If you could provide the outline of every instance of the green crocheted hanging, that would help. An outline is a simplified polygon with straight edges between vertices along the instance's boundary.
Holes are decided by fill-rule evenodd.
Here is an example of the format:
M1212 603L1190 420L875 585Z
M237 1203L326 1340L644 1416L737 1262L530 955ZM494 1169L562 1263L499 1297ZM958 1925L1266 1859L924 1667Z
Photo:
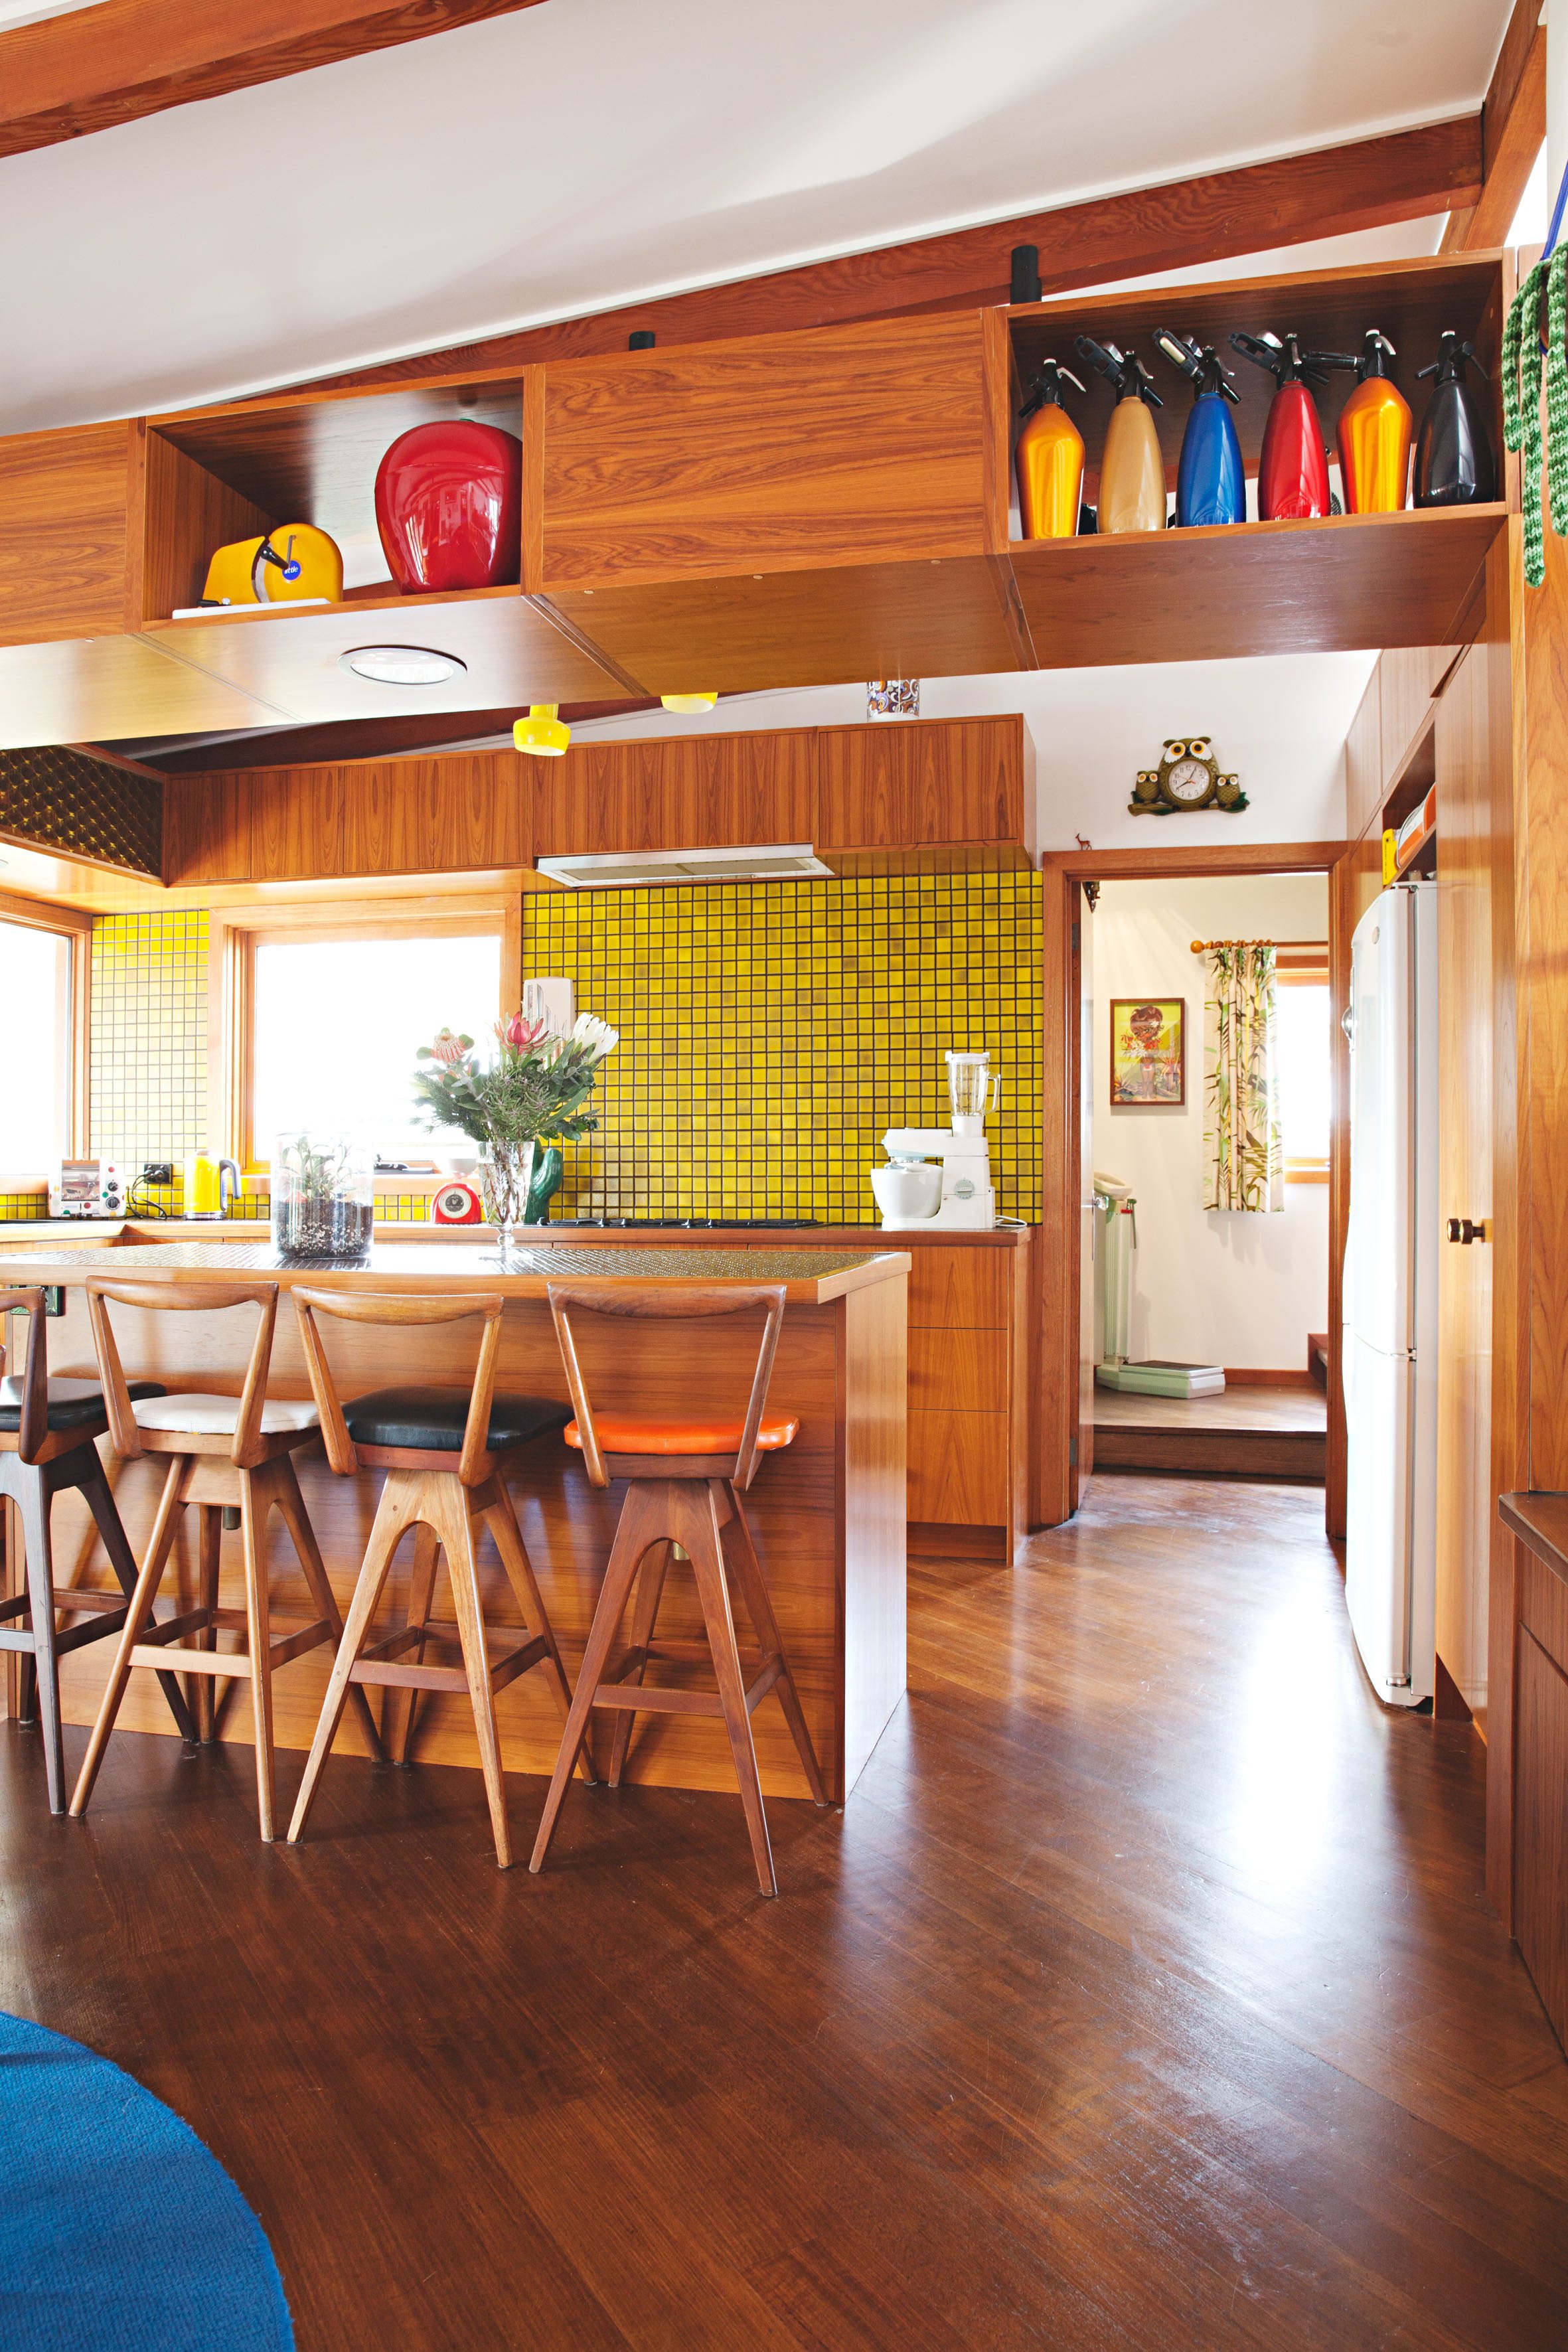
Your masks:
M1532 588L1544 581L1544 528L1540 484L1544 459L1547 497L1554 533L1568 536L1568 245L1530 270L1510 308L1502 341L1502 386L1505 447L1523 454L1521 494L1525 579ZM1541 405L1543 357L1540 330L1540 309L1543 289L1548 310L1545 354L1546 427L1543 439Z

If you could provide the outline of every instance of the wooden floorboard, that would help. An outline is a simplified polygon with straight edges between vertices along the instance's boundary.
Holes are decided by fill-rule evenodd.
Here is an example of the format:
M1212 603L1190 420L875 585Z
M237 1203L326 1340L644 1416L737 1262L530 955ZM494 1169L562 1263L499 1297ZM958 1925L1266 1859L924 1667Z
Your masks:
M1568 2068L1482 1892L1484 1752L1470 1728L1381 1708L1357 1666L1317 1489L1118 1476L1093 1479L1077 1521L1031 1541L1022 1567L921 1560L911 1569L910 1693L844 1813L771 1805L782 1899L754 1895L738 1800L649 1789L570 1790L546 1874L495 1873L477 1773L333 1761L304 1848L257 1843L248 1748L191 1753L153 1737L117 1738L85 1824L48 1819L37 1735L0 1724L0 2005L89 2042L171 2101L234 2173L273 2238L305 2352L486 2352L492 2347L860 2352L1022 2347L1541 2347L1568 2342ZM511 1779L514 1843L526 1850L544 1784ZM280 1757L285 1811L300 1759Z

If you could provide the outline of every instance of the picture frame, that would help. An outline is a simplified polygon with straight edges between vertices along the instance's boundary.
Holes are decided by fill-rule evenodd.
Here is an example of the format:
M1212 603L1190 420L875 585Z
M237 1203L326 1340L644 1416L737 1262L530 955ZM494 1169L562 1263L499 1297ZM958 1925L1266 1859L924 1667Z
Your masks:
M1110 1001L1110 1104L1111 1108L1182 1108L1186 1105L1186 999L1152 995L1145 997L1118 997Z

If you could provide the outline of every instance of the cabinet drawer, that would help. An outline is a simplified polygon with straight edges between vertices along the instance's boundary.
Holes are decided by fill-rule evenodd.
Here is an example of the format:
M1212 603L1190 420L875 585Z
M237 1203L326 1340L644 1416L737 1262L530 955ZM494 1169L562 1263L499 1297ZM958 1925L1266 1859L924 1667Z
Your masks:
M914 1327L909 1332L909 1401L910 1411L977 1412L1005 1413L1008 1408L1008 1349L1005 1331L984 1328L946 1330Z
M1012 1253L995 1249L942 1246L911 1250L912 1269L909 1278L908 1320L911 1328L1006 1329L1009 1320L1009 1297L1013 1270Z
M1009 1522L1008 1417L996 1412L911 1411L908 1419L908 1516L910 1521L1004 1527Z

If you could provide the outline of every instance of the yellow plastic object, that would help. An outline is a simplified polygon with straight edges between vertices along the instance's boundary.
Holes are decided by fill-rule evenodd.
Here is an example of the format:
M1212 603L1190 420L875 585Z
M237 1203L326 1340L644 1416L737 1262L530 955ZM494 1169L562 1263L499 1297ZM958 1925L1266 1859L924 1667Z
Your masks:
M1098 530L1101 535L1163 530L1166 526L1166 494L1164 464L1152 413L1141 398L1122 398L1116 406L1109 426L1101 463L1098 506Z
M1342 411L1337 430L1346 511L1352 514L1402 511L1406 504L1413 412L1395 385L1384 376L1369 376L1353 387Z
M539 756L553 757L563 755L570 744L570 729L558 719L559 705L531 705L527 718L514 722L513 737L515 748L521 752Z
M1382 833L1382 880L1384 887L1393 884L1398 877L1397 838L1395 831L1388 828Z
M679 715L704 715L715 708L719 698L717 692L663 694L660 698L664 710Z
M1059 403L1039 406L1024 426L1017 441L1016 457L1024 536L1028 540L1075 536L1078 530L1086 446L1077 427Z
M205 1151L197 1151L188 1156L184 1164L184 1213L188 1217L214 1216L219 1213L222 1207L220 1161Z
M211 558L202 602L216 604L279 604L309 598L342 602L343 579L342 557L334 541L325 532L307 524L287 524L258 538L221 546Z

